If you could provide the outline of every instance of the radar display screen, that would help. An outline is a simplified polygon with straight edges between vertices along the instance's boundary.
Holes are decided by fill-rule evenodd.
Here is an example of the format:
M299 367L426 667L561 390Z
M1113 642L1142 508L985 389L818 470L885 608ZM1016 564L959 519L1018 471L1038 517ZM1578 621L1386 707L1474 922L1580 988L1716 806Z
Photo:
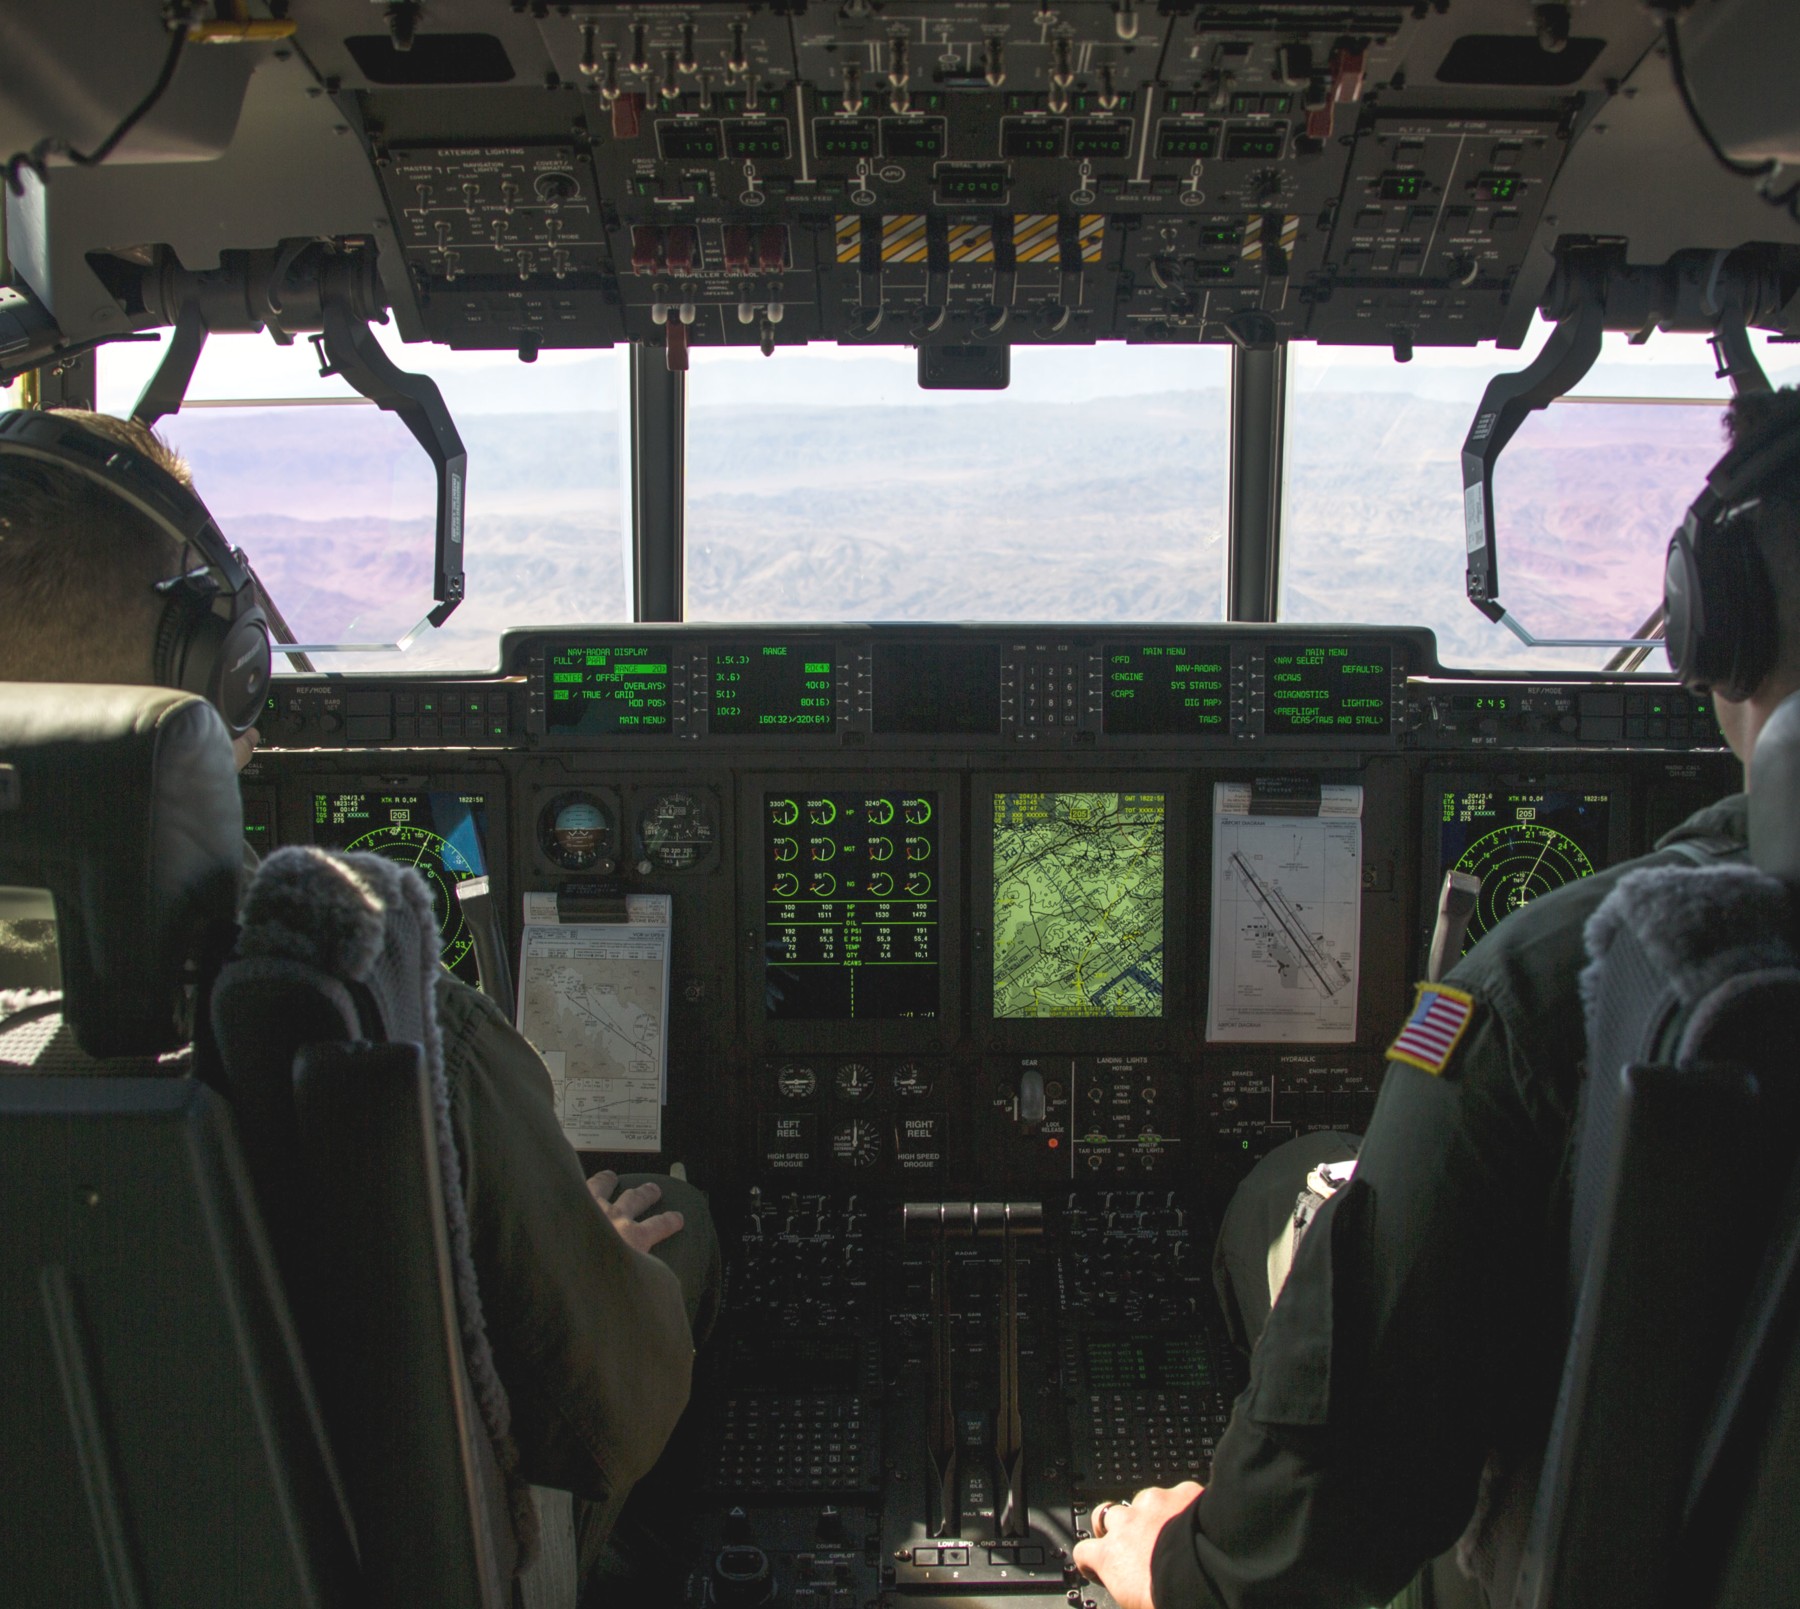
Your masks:
M993 1016L997 1019L1061 1017L1159 1017L1163 1014L1165 794L1159 793L1056 792L995 794L993 810Z
M373 853L418 870L431 891L441 942L440 958L446 968L468 984L477 983L474 939L455 894L455 884L486 873L487 802L482 794L436 791L419 793L353 792L314 793L312 843L330 849Z
M628 733L667 733L671 727L669 654L665 646L617 644L551 646L545 656L547 685L546 720L548 731L597 735Z
M833 651L829 644L766 643L715 648L710 659L712 689L710 729L714 734L808 731L831 732L835 718Z
M956 735L998 735L1001 728L1002 647L998 644L939 642L877 642L873 655L873 729L877 734Z
M1313 644L1270 645L1265 654L1266 733L1276 735L1328 732L1385 735L1390 725L1392 650L1386 646Z
M1607 864L1613 802L1609 792L1569 789L1448 788L1442 795L1438 887L1450 868L1479 877L1482 885L1466 935L1463 954L1505 917L1541 895L1595 873Z
M939 849L937 795L835 791L765 794L763 818L766 957L765 1016L771 1020L866 1020L932 1018L939 1014Z
M1205 1389L1215 1383L1213 1362L1205 1339L1200 1336L1088 1336L1083 1339L1083 1357L1087 1389L1106 1392L1143 1390L1164 1391Z
M1183 735L1224 732L1228 729L1229 652L1223 645L1113 644L1105 648L1105 728L1108 733L1130 735Z

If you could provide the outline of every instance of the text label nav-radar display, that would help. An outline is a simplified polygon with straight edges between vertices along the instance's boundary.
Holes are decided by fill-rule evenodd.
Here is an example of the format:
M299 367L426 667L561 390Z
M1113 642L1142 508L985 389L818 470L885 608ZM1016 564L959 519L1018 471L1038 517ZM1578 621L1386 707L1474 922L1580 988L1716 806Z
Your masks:
M765 795L763 858L767 957L765 1014L769 1020L864 1020L936 1018L940 1005L939 952L940 862L937 794L830 792Z
M1112 735L1179 735L1224 733L1228 727L1230 668L1228 650L1221 644L1115 644L1105 647L1105 730Z
M997 1019L1060 1017L1161 1017L1164 991L1164 877L1166 798L1162 793L996 793L993 814L993 1016Z
M1390 728L1392 649L1373 645L1294 644L1269 646L1265 658L1266 713L1264 730L1272 736L1334 732L1373 736L1385 735Z
M1465 939L1464 952L1508 915L1539 896L1593 874L1607 865L1613 799L1608 792L1571 789L1469 788L1443 793L1439 834L1439 886L1446 871L1453 869L1481 878L1481 886Z
M418 871L431 889L444 966L469 984L477 983L474 939L455 894L456 883L485 874L486 802L481 794L438 791L422 793L315 793L313 800L313 842L320 847L358 852L372 852Z
M710 729L714 734L775 733L803 731L830 732L834 725L834 664L830 644L767 643L723 646L711 654L711 702Z
M641 733L666 734L671 730L670 665L666 646L609 644L596 646L551 646L546 653L546 724L549 732L601 735Z

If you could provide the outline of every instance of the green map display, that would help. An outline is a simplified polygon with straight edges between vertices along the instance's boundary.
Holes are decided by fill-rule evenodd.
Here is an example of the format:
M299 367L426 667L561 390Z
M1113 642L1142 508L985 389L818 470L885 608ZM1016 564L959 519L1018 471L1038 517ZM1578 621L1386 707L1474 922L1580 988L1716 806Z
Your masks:
M993 1015L998 1019L1057 1017L1160 1017L1163 995L1165 795L1159 793L1007 793L995 795L993 829L994 898Z

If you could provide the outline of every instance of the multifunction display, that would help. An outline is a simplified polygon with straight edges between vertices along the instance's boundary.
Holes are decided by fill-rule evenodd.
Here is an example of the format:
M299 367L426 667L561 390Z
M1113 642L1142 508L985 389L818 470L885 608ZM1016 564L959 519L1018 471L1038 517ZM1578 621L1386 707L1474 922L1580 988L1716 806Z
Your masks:
M1120 792L996 793L993 805L993 1016L998 1019L1061 1017L1159 1017L1163 1014L1165 794Z
M316 793L313 797L312 842L321 847L377 854L418 871L431 889L444 966L471 985L477 981L474 940L454 891L457 883L486 873L487 804L482 794L436 791L417 793L357 792Z
M1603 869L1608 862L1613 806L1610 792L1569 788L1480 788L1447 790L1442 794L1439 880L1451 868L1480 878L1481 886L1465 942L1464 952L1510 913L1539 896Z
M1105 673L1104 722L1107 733L1125 735L1183 735L1224 733L1228 728L1230 667L1228 650L1223 644L1111 644L1104 649Z
M549 731L597 735L624 733L668 733L671 727L669 650L665 645L564 646L551 644L545 654L547 685L546 719Z
M1270 645L1265 654L1266 732L1270 734L1307 734L1333 732L1377 736L1386 734L1390 723L1392 658L1389 646L1368 644L1344 645L1297 643Z
M716 734L811 731L830 732L834 725L834 663L830 644L754 643L718 647L711 653L711 701L710 730Z
M1168 1391L1203 1389L1214 1384L1215 1373L1211 1354L1204 1335L1155 1335L1087 1336L1082 1340L1087 1389L1106 1392L1141 1390Z
M833 791L765 794L763 855L767 960L765 1013L770 1020L865 1020L936 1017L939 1010L939 896L941 879L937 795Z

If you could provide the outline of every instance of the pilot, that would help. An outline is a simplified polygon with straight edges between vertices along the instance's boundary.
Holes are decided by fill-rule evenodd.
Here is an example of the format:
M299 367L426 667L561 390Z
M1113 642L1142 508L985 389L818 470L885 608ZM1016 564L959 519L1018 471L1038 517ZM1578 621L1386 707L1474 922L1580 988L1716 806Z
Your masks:
M1624 865L1543 896L1510 915L1437 985L1426 985L1389 1051L1387 1075L1352 1178L1316 1211L1252 1356L1249 1383L1218 1446L1208 1486L1188 1482L1097 1505L1075 1563L1107 1586L1123 1609L1362 1608L1391 1601L1425 1563L1450 1549L1493 1606L1509 1606L1565 1353L1571 1140L1586 1037L1577 981L1585 962L1583 925L1628 868ZM1800 685L1800 451L1766 471L1726 534L1743 544L1747 597L1763 609L1767 670L1741 700L1713 691L1719 723L1733 752L1747 763L1766 718ZM1746 854L1746 796L1739 793L1698 812L1634 865L1732 860ZM1739 458L1800 433L1800 392L1738 398L1727 422ZM1739 611L1727 627L1740 643L1749 639L1754 608Z
M442 972L437 1004L471 1226L473 1255L495 1359L509 1397L522 1474L533 1483L575 1493L581 1567L595 1564L631 1488L655 1463L688 1398L693 1354L715 1316L720 1282L718 1245L704 1194L683 1180L598 1173L589 1181L557 1122L550 1079L538 1055L488 999ZM165 604L156 584L181 573L185 558L171 535L85 477L11 456L0 458L0 680L154 684L154 635ZM36 986L55 971L51 924L18 924L0 936L0 989ZM192 483L184 462L149 431L131 422L70 410L61 415L149 459L185 487ZM236 743L240 769L254 749L254 731Z

